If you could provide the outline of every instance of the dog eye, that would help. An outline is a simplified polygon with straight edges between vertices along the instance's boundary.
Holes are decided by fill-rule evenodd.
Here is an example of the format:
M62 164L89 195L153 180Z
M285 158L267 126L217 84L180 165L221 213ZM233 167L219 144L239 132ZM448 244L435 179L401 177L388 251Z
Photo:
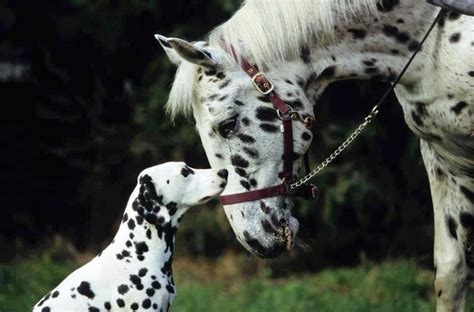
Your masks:
M234 134L237 130L237 116L235 116L219 124L218 131L220 135L224 138L227 138Z

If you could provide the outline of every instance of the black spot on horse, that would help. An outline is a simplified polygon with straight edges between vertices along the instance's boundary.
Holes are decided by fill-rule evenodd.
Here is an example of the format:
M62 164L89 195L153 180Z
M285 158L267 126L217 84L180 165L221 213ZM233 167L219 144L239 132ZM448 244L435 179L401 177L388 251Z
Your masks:
M457 115L459 115L463 109L467 107L468 106L466 102L462 101L461 101L451 108L451 112L452 111Z
M327 78L325 79L333 78L335 75L335 66L330 66L323 70L323 72L318 76L321 78Z
M234 103L239 106L244 106L244 103L238 100L235 100Z
M244 169L236 167L237 168L234 168L236 173L240 176L242 177L246 177L247 175L246 171Z
M273 235L277 233L276 231L268 220L265 219L261 221L262 227L266 233L270 234L274 234Z
M256 142L254 138L248 135L244 134L240 134L236 136L244 143L248 143L252 144Z
M278 127L271 124L263 123L264 124L260 124L260 128L266 132L273 133L277 132L279 128Z
M411 116L413 120L416 124L418 127L422 127L424 124L422 119L418 114L413 111L412 110Z
M466 263L470 268L474 268L474 215L464 212L460 214L460 224L464 227L465 231L465 238L464 245L465 259Z
M395 26L387 24L385 24L382 29L384 34L389 37L394 37L398 35L399 33L399 29Z
M265 214L269 214L271 211L270 207L265 204L265 202L261 201L260 202L260 208Z
M257 119L262 120L260 121L270 122L275 120L278 119L278 116L275 110L276 109L261 106L257 108L257 113L256 115Z
M358 40L364 39L366 37L367 33L368 32L364 29L356 29L352 28L347 30L352 33L353 39Z
M461 193L473 204L474 204L474 192L466 187L461 185L460 188Z
M252 158L256 159L260 156L259 155L258 151L252 148L244 147L243 150L246 154Z
M310 63L311 61L310 49L309 48L307 45L305 45L301 48L300 55L300 56L304 63Z
M241 119L242 124L246 126L248 126L250 124L250 120L246 117L245 117Z
M250 189L250 185L247 181L241 180L240 183L245 189L249 191Z
M83 280L77 288L78 293L89 298L89 299L93 299L95 296L95 295L91 288L89 283Z
M448 19L452 21L459 19L461 15L459 13L455 12L450 12L448 16Z
M458 32L453 34L452 34L449 39L450 42L452 43L456 43L460 41L461 36L460 32Z
M455 220L450 216L447 219L447 223L450 235L451 235L456 241L458 237L457 234L457 224Z
M416 41L417 40L412 40L408 46L409 51L410 51L414 52L413 51L417 50L420 45L420 42Z
M285 247L286 247L284 243L280 243L270 248L266 248L256 239L251 236L248 232L249 231L244 231L243 233L245 242L254 250L256 251L258 256L266 258L273 258L279 255L284 251Z
M393 10L399 3L399 0L384 0L378 3L377 4L377 9L381 12L389 12Z
M215 156L220 159L223 159L223 156L220 154L216 153Z
M305 132L302 133L302 139L306 141L310 141L312 137L310 133L305 131Z
M303 105L300 100L296 100L292 101L288 101L287 104L293 108L299 109L303 108Z
M249 162L240 156L241 155L236 154L231 157L231 164L236 167L245 168L246 168L249 166Z
M396 40L401 43L405 43L409 41L410 39L410 35L408 33L404 32L401 32L396 36Z

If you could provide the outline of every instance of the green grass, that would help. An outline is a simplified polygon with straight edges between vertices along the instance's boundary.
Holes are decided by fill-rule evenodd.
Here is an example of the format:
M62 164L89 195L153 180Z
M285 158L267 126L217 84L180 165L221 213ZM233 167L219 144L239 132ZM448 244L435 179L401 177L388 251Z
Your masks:
M316 274L310 274L275 280L263 276L256 277L204 282L175 272L178 294L173 306L174 311L230 311L345 311L376 311L380 312L391 311L434 311L434 300L432 292L432 272L418 268L414 261L391 261L380 264L364 265L353 268L343 268L326 270ZM57 263L46 257L34 260L22 261L13 265L0 265L0 311L5 312L28 311L32 305L74 269L75 263Z

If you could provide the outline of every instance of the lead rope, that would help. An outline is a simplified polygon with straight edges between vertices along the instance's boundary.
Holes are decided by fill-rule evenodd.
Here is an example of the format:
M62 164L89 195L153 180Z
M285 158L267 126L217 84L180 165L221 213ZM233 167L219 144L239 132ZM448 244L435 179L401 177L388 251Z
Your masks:
M401 80L428 37L435 26L446 13L446 9L441 9L434 21L420 43L407 63L390 87L372 109L370 113L365 118L363 122L359 126L337 149L312 171L304 177L288 186L288 190L291 192L304 185L305 185L314 177L326 167L346 149L374 119L379 114L379 108Z

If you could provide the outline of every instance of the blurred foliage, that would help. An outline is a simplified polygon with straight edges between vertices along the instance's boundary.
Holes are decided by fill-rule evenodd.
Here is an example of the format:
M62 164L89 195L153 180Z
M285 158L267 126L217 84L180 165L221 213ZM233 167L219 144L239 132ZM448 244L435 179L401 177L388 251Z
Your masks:
M21 163L13 163L5 179L17 179L20 184L30 180L31 189L18 188L16 182L7 187L7 213L11 218L0 222L6 230L0 233L0 243L11 247L18 239L25 243L25 251L58 233L70 237L79 249L99 250L112 237L138 174L145 167L171 160L183 160L196 167L208 167L207 161L192 121L180 119L173 125L163 111L175 70L153 38L154 33L193 39L201 38L215 26L227 19L241 5L239 0L215 0L209 1L187 0L161 1L76 0L28 1L0 0L0 52L19 48L32 65L31 81L0 84L7 95L1 99L4 104L24 110L10 126L28 129L22 137L27 140L24 155L32 156L26 169L20 170ZM302 270L315 270L327 265L352 264L366 258L379 259L391 256L419 256L430 264L432 245L432 219L428 183L424 172L417 141L404 124L401 109L393 97L382 109L379 119L332 165L316 181L322 195L317 202L299 202L294 213L301 222L302 249L297 250L295 256L285 257L275 264L269 263L275 275ZM334 149L358 124L387 86L370 81L362 82L350 81L336 84L327 91L316 108L317 123L311 156L320 161ZM212 204L192 211L185 219L179 233L177 248L181 254L216 257L230 248L241 252L221 208ZM22 143L13 136L9 136L12 147ZM17 198L25 198L24 203L18 207Z
M217 265L209 261L196 263L196 259L181 260L175 266L175 279L178 294L173 305L174 311L285 311L329 311L333 312L368 311L414 311L434 311L434 295L432 289L433 272L419 267L414 260L404 260L392 261L375 264L366 262L355 268L326 269L316 274L294 275L286 278L270 279L264 270L250 276L240 272L238 277L227 278L223 276L205 275ZM21 261L15 264L0 265L0 310L8 312L28 311L43 296L59 283L73 268L77 267L77 263L59 261L46 252L38 258ZM470 296L468 307L474 307L474 297ZM239 270L239 265L235 262L233 268Z

